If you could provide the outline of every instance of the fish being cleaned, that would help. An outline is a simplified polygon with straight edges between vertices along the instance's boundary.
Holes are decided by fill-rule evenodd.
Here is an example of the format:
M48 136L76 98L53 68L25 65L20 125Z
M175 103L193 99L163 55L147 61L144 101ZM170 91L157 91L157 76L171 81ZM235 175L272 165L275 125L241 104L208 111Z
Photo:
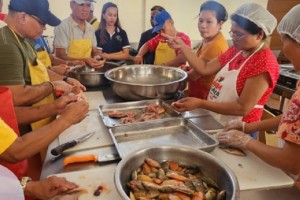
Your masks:
M223 145L219 146L219 148L225 152L233 155L242 156L246 156L246 153L241 149L234 147L227 146Z

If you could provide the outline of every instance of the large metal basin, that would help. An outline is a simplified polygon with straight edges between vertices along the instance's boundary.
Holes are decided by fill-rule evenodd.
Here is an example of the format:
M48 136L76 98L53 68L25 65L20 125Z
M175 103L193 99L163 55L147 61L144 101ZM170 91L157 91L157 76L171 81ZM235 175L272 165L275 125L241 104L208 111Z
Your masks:
M181 146L173 146L169 145L167 146L154 146L154 147L137 150L136 152L130 154L121 160L118 165L115 174L115 183L118 191L121 196L124 200L130 200L128 196L129 191L128 190L126 183L128 183L131 177L132 172L138 168L144 161L144 159L148 157L156 160L162 162L167 160L171 160L176 161L182 164L192 165L201 167L203 173L217 182L221 190L226 190L226 200L235 200L239 198L239 187L237 179L235 175L229 167L228 167L222 162L218 160L210 154L203 151Z
M89 87L99 87L105 85L107 85L109 82L110 81L106 79L104 75L106 71L107 71L120 66L120 65L117 64L112 62L106 62L102 68L95 69L88 66L83 66L83 67L72 70L69 72L69 76L76 79L81 82L84 86Z
M113 90L116 94L124 99L129 100L161 99L165 99L164 100L173 98L177 94L179 90L183 89L185 85L185 81L187 77L187 73L180 69L173 67L160 66L152 65L130 65L128 66L123 66L116 68L110 70L105 73L105 77L112 82L112 86Z

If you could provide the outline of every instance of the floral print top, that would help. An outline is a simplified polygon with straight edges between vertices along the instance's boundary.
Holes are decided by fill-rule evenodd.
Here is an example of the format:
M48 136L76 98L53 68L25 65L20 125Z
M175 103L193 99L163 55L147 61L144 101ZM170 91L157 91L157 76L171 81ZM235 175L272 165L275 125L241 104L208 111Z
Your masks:
M293 95L288 105L288 107L286 111L283 115L277 134L277 136L283 139L283 140L291 142L300 145L300 81L298 81L297 85L297 89L296 91Z

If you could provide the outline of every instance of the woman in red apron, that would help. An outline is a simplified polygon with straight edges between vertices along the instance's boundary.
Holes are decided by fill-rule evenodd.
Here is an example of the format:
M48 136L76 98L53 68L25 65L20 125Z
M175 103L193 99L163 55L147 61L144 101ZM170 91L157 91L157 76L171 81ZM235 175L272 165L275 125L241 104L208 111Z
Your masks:
M264 120L260 122L249 124L245 124L244 128L246 133L258 130L273 130L278 131L277 136L282 139L280 147L269 146L257 140L254 140L246 134L245 135L242 131L234 130L235 129L243 130L242 125L233 129L229 127L225 127L228 131L219 134L218 136L219 142L242 148L245 148L251 151L267 163L279 168L291 174L296 180L296 186L300 189L300 136L300 83L298 82L296 91L293 95L284 114L268 120ZM297 5L288 12L282 19L277 28L277 30L280 35L283 45L282 49L286 57L290 60L296 71L300 71L300 58L299 60L300 52L300 20L299 16L300 10L300 5Z

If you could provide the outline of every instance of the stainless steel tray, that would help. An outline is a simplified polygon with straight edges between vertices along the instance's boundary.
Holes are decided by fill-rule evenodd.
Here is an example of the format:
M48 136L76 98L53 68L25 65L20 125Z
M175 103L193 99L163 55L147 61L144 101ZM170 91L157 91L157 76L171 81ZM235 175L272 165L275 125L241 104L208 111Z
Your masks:
M142 110L148 106L150 104L156 104L164 107L166 112L163 115L163 119L165 118L177 117L181 117L181 114L177 112L168 104L164 101L159 99L155 99L153 100L133 101L132 102L118 103L111 104L99 105L99 111L100 115L102 118L105 125L105 126L110 127L129 125L130 124L120 124L119 119L110 118L108 115L108 112L115 111L126 111L135 112L139 117L142 113ZM149 121L145 122L136 122L132 124L147 123L149 122ZM162 119L158 119L156 120L150 120L153 121L162 120Z
M170 144L175 145L181 145L188 146L194 148L201 149L208 152L212 151L218 144L218 141L214 138L206 133L201 129L193 123L183 118L169 118L158 121L152 121L147 123L143 123L124 126L114 127L109 129L109 131L121 158L122 158L140 148L155 145L166 145Z

